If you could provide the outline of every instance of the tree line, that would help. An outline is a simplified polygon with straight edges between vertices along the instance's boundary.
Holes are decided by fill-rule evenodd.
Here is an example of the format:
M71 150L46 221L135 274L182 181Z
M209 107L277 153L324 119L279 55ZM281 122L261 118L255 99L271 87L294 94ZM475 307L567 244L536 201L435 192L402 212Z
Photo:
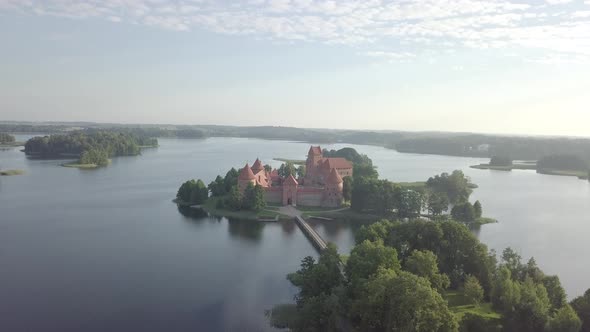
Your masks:
M590 290L569 304L558 277L544 274L532 258L526 263L510 248L506 249L498 260L495 252L489 251L465 225L452 221L430 222L419 220L404 222L383 220L368 226L364 226L356 233L356 244L346 261L343 276L339 269L341 258L332 244L322 253L317 261L311 257L304 257L299 270L287 276L288 280L299 289L294 310L284 319L274 317L271 321L275 327L287 327L294 331L340 331L347 321L356 331L546 331L588 331L590 327ZM454 314L446 299L449 290L460 293L476 308L485 303L490 303L498 317L474 310L460 316Z
M0 144L5 143L14 143L15 141L15 137L11 135L6 133L0 132Z
M152 146L157 145L157 139L145 136L139 136L135 134L127 132L101 131L88 130L86 131L77 131L66 134L56 134L48 136L39 136L29 139L25 144L25 154L41 158L79 157L79 163L103 165L109 162L107 158L117 156L138 155L140 152L140 147L148 145Z

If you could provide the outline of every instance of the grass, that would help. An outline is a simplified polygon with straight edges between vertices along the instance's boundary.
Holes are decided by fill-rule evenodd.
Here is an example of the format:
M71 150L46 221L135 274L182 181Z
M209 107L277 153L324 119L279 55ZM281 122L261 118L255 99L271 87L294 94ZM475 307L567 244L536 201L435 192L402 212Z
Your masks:
M567 176L575 176L581 179L588 179L588 172L586 171L572 170L568 170L546 169L539 169L538 168L537 173L550 175Z
M73 162L65 163L60 166L66 167L82 169L95 169L104 166L102 166L95 164L81 164L76 161ZM111 162L110 158L108 161L109 165Z
M278 220L290 220L293 218L279 213L275 207L271 207L258 212L254 211L244 210L235 211L217 208L217 202L221 199L225 199L225 197L211 197L200 207L204 210L212 215L221 217L232 218L243 220L258 221L262 219L274 219L278 216ZM180 205L191 206L191 204L174 199L174 202Z
M448 302L449 308L457 318L459 320L467 313L471 313L490 319L500 319L501 315L493 309L491 303L482 303L478 305L471 304L469 300L465 297L461 291L451 290L444 293L443 296Z
M0 176L9 176L22 175L26 173L22 170L18 169L13 169L15 170L6 170L0 171Z
M306 161L304 160L289 159L285 158L273 158L273 160L284 162L290 162L294 164L295 165L305 165Z
M496 170L501 171L524 170L535 170L536 168L536 163L528 162L523 162L521 163L515 163L512 165L503 166L486 164L482 164L470 166L472 168L477 169L481 169Z
M422 181L418 181L420 182L403 182L395 183L402 187L406 189L409 189L417 191L422 191L426 189L426 182Z
M311 211L304 211L302 215L303 218L308 218L312 216L317 216L325 218L329 218L340 221L345 220L351 221L368 222L377 221L381 219L381 216L373 215L365 212L361 213L355 211L349 208L344 209L336 211L334 211L338 209L333 208L329 211L323 211L319 210Z

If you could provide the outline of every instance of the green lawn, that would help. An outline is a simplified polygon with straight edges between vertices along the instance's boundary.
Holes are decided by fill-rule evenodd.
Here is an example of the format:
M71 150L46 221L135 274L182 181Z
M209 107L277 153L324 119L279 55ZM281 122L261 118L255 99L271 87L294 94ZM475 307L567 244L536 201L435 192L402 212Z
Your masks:
M278 214L279 219L283 220L292 219L291 217L283 215L278 212L276 207L270 207L259 212L252 211L246 210L235 211L223 209L216 208L218 199L224 199L224 197L211 197L200 207L212 215L224 217L240 219L245 220L254 220L258 221L260 219L274 219ZM189 205L181 202L177 202L178 204Z
M284 162L286 163L287 162L293 163L295 165L305 165L306 161L304 160L289 159L285 158L273 158L273 160Z
M308 218L311 216L316 216L325 218L329 218L341 221L345 220L352 221L368 222L377 221L383 217L379 216L370 214L365 212L359 213L349 208L337 211L336 212L337 208L332 208L331 211L323 211L319 210L311 211L307 211L303 212L302 217L304 218Z
M448 302L449 308L455 315L459 321L466 313L471 313L490 319L500 319L501 315L493 309L491 303L483 303L477 306L469 303L469 300L465 297L461 291L451 290L446 292L443 296Z
M7 176L22 175L25 173L24 171L19 169L14 169L16 170L4 170L0 171L0 176Z

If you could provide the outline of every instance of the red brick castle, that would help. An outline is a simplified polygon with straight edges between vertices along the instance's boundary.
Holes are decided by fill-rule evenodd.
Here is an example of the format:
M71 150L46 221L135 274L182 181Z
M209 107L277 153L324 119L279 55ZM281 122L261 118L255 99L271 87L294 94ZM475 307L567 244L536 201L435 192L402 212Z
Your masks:
M247 164L240 171L238 179L238 189L243 193L248 184L259 185L265 189L265 200L269 203L279 203L285 205L292 205L334 207L340 206L343 201L343 177L352 176L353 164L344 158L324 158L320 147L311 146L306 162L306 172L305 177L297 179L292 175L285 178L280 177L277 170L267 171L258 158L251 167Z

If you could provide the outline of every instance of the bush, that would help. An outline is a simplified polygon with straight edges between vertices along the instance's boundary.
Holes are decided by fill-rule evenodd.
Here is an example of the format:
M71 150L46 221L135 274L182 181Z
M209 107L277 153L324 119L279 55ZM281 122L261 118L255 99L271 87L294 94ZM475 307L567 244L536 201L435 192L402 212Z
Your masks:
M459 332L498 332L502 331L502 327L499 319L492 318L488 318L477 314L471 313L465 313L460 323Z

